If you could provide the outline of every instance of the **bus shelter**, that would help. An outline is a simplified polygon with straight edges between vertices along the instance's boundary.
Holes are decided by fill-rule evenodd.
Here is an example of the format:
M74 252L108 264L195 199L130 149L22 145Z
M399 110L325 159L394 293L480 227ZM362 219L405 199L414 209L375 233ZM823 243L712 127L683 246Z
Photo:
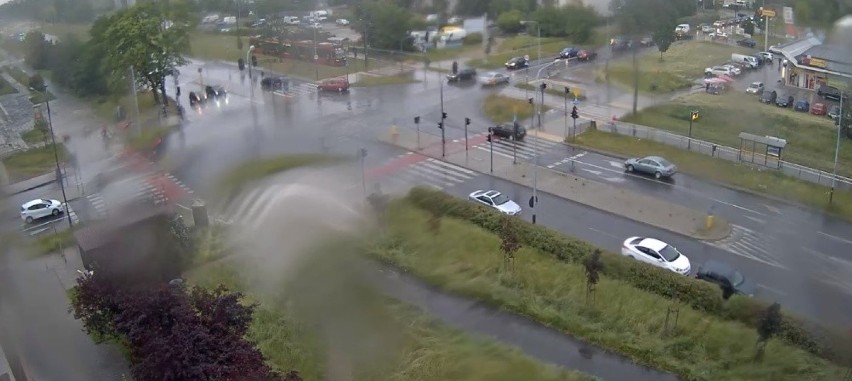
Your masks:
M782 156L783 150L787 144L785 139L769 136L759 136L749 133L743 132L739 134L740 141L740 145L738 153L738 160L777 169L781 169Z

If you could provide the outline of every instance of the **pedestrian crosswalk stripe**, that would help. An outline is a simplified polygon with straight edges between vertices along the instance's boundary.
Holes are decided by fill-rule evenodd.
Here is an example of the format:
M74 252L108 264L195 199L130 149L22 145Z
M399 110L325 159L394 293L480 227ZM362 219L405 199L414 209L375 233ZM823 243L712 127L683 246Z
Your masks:
M472 175L475 175L475 172L469 169L461 167L457 165L450 163L434 159L435 158L428 158L427 161L458 171Z
M451 181L464 181L473 178L466 174L458 172L445 171L444 167L439 165L428 162L423 162L415 164L416 167L423 167L427 170Z
M502 152L498 150L495 150L494 153L496 155L505 157L511 159L513 158L512 154L507 154ZM477 149L490 153L492 150L488 147L476 146Z
M279 191L278 186L271 186L257 189L258 192L253 191L248 197L243 198L242 206L238 210L234 210L230 215L241 215L245 217L259 215L263 209L268 206L267 200L272 197L273 194Z
M404 172L416 173L420 176L431 181L437 181L437 185L446 186L448 187L454 184L451 182L447 181L447 179L441 178L440 174L425 168L413 165Z

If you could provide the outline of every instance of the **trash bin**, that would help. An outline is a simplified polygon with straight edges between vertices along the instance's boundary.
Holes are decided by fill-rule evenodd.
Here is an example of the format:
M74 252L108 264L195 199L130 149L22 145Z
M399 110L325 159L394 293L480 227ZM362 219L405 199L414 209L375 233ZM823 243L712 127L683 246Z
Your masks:
M209 226L209 218L207 212L206 205L203 201L199 200L195 200L191 208L195 227L205 227Z

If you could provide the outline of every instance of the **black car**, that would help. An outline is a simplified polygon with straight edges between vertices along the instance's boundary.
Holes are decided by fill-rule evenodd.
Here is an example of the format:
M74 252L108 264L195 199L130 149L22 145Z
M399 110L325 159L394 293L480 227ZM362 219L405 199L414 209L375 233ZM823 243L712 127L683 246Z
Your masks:
M759 100L763 103L770 104L774 103L777 99L777 92L774 90L770 91L764 91L760 97Z
M266 91L272 91L281 90L286 91L289 87L289 79L285 76L274 76L272 77L266 77L261 80L261 88Z
M848 94L842 92L837 88L832 86L826 85L821 85L817 91L817 95L825 99L829 99L839 101L842 94L844 100L848 99Z
M471 80L475 80L477 73L475 69L471 68L460 69L456 74L448 74L447 77L448 82L457 82Z
M748 296L753 296L756 288L755 284L730 266L721 262L710 260L699 266L695 274L696 278L717 284L723 291L723 295L726 299L732 294L736 293Z
M505 63L506 69L511 70L515 70L528 67L530 62L524 57L514 57Z
M611 38L610 46L613 51L618 51L631 49L633 46L633 41L624 37L617 37L612 39Z
M756 47L757 44L754 40L746 38L747 39L743 39L736 41L736 44L740 46L752 48Z
M650 47L655 45L655 43L652 36L647 36L642 38L639 42L640 46L645 47Z
M577 57L577 56L580 51L579 49L571 47L563 49L559 54L559 57L563 59L568 59Z
M809 112L810 110L810 103L806 100L803 99L796 102L795 101L794 107L794 111L803 112Z
M791 95L788 95L784 96L778 96L775 103L779 107L792 107L794 103L794 97Z
M526 130L524 126L508 123L504 124L501 124L494 127L489 127L489 132L494 136L506 139L522 141L526 134Z
M200 96L196 93L191 91L188 95L189 101L191 106L201 105L206 99L206 97L202 97Z
M205 93L207 98L211 98L215 99L227 97L227 93L224 87L216 85L209 85L205 87Z

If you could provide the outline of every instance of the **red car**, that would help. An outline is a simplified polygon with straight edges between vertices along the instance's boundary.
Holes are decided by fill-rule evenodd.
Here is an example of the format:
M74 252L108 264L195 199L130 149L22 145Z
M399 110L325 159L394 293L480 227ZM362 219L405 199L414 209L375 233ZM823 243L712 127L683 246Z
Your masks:
M810 111L813 115L825 115L827 111L826 105L822 103L814 103L811 108Z
M322 81L318 86L318 90L321 92L344 92L349 90L350 85L347 79L341 78L333 78Z
M577 54L577 59L581 61L590 61L595 59L597 55L597 53L593 51L587 50L583 49L585 50L580 50Z

